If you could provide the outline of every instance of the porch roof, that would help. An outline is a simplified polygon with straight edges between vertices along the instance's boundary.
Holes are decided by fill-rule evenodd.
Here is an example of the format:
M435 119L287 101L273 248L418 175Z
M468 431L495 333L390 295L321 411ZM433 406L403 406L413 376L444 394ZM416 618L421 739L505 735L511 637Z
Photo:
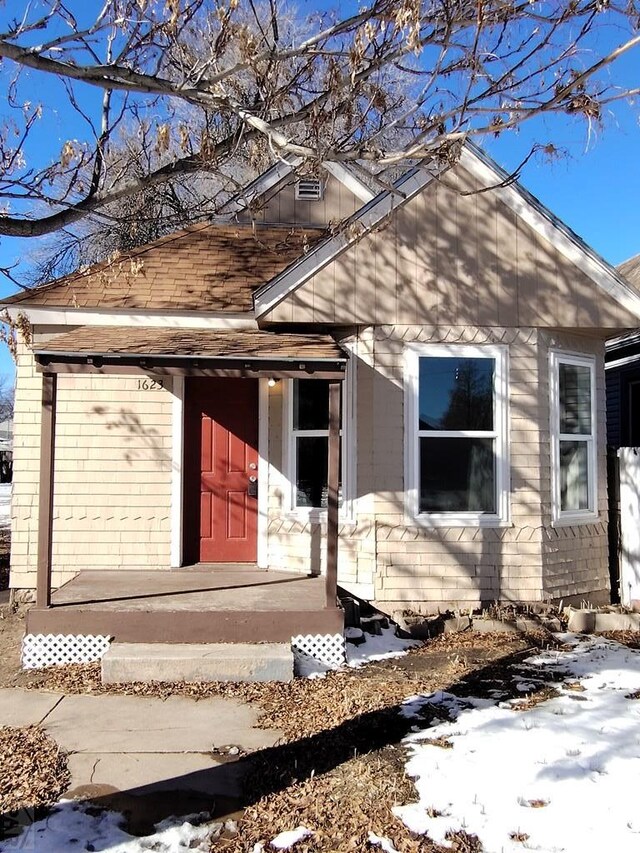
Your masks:
M330 335L281 333L258 330L214 329L171 329L91 326L78 328L62 334L34 347L35 360L41 370L62 372L80 368L112 372L132 368L162 372L194 372L216 369L260 373L267 370L307 373L343 373L348 355Z

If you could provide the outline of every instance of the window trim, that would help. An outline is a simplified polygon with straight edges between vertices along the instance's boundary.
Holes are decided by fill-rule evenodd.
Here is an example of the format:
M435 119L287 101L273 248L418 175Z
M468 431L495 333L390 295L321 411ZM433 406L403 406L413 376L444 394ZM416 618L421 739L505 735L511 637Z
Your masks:
M405 387L405 511L407 523L428 527L511 527L510 503L508 361L509 355L508 346L491 344L481 345L435 343L408 345L405 349L404 369ZM419 361L421 357L491 358L495 360L494 393L494 419L496 450L496 513L485 513L477 511L425 513L419 512L419 465L420 432L417 424L419 393ZM449 434L455 431L445 431Z
M554 349L549 351L550 385L551 482L552 527L590 523L599 519L598 504L598 475L597 452L598 431L597 425L596 372L596 356L592 354L576 353ZM591 415L591 433L587 435L560 433L559 369L561 364L568 364L590 368ZM588 475L588 490L589 508L582 510L561 510L560 444L561 440L582 441L588 444L589 450L587 455Z
M328 430L313 430L293 431L293 379L285 379L283 383L283 510L288 517L311 522L326 521L327 513L326 508L296 506L296 452L294 436L301 432L308 436L315 435L319 436L328 435ZM354 516L356 465L355 421L356 401L356 393L353 362L348 361L342 386L342 418L341 431L342 485L343 499L339 508L339 516L342 522L353 522Z

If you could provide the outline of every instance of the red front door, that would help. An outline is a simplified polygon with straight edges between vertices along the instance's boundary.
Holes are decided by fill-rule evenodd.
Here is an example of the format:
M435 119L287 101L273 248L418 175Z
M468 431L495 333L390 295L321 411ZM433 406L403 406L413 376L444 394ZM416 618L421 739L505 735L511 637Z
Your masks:
M255 562L257 558L258 397L258 381L250 379L190 378L185 384L185 561L190 562Z

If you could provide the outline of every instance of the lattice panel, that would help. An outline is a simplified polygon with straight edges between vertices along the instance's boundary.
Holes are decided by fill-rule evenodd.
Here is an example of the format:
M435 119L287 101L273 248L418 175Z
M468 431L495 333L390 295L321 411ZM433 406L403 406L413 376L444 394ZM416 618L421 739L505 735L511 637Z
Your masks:
M58 664L85 663L99 661L108 649L111 637L99 635L29 635L25 636L22 643L22 668L27 669L36 669Z
M312 658L332 668L337 668L346 663L345 641L342 634L327 634L325 635L298 635L292 638L291 642L292 650Z

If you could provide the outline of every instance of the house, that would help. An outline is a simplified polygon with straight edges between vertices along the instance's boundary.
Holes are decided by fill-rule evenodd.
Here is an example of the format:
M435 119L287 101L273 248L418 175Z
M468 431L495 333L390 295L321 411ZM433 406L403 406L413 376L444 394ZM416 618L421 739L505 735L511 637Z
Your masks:
M638 520L640 516L640 496L638 492L638 467L635 449L640 445L640 333L637 328L606 341L605 357L609 504L609 546L612 601L635 606L640 597L640 541L638 537ZM620 265L617 270L632 286L637 287L640 282L640 256L634 256Z
M10 483L12 476L12 454L13 432L13 418L12 415L0 421L0 483Z
M226 219L187 229L120 258L4 301L9 313L30 321L33 335L20 346L15 408L12 587L17 598L38 592L27 622L28 634L101 634L125 641L206 642L340 634L340 612L335 606L335 584L389 612L475 608L491 601L608 600L604 340L640 324L640 293L477 148L467 145L454 166L434 162L412 165L390 186L331 163L320 178L297 180L291 165L278 163L229 206ZM216 577L229 595L208 609Z
M606 363L607 431L608 444L614 448L634 446L640 446L640 332L635 328L631 333L620 335L607 342L605 359ZM636 288L640 284L640 256L634 256L618 267L618 272Z

